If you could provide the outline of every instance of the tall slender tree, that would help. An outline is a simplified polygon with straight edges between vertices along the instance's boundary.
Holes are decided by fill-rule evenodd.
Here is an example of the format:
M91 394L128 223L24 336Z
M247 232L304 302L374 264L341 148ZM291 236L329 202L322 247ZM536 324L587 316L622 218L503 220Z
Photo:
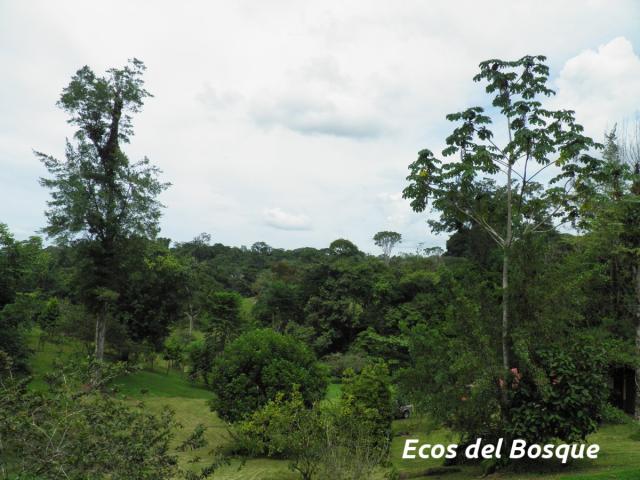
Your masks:
M543 106L542 99L555 94L547 85L549 72L545 56L525 56L516 61L488 60L480 64L480 71L473 80L486 82L486 92L492 96L490 115L481 107L476 106L447 116L448 120L458 124L446 141L447 146L442 152L444 156L458 155L457 161L442 162L429 150L422 150L417 160L410 165L409 184L403 193L415 211L424 211L430 203L441 214L439 220L430 222L436 231L451 231L462 224L478 224L493 240L502 252L502 300L501 337L502 365L505 371L512 367L510 330L509 285L509 261L513 243L532 233L546 230L576 217L575 194L583 188L579 177L598 162L586 153L598 145L583 133L583 127L575 121L574 112L569 110L549 110ZM503 204L505 215L496 222L495 213L487 210L486 195ZM505 131L498 135L491 129L494 123L505 126ZM542 181L551 173L557 174L549 183Z
M40 152L35 153L50 173L50 177L40 179L41 185L51 190L51 199L48 203L46 234L62 242L75 241L82 245L85 258L81 274L84 301L95 316L95 358L103 360L108 318L113 310L118 294L118 278L122 263L121 258L124 242L135 236L153 238L157 234L161 207L157 197L169 184L158 181L159 169L151 164L147 158L132 164L122 149L122 144L128 143L133 134L132 115L140 111L146 98L151 96L144 87L143 76L146 67L140 60L132 59L125 67L108 69L104 76L96 75L87 65L78 70L56 104L71 116L67 122L77 127L73 142L67 139L65 159L61 160Z

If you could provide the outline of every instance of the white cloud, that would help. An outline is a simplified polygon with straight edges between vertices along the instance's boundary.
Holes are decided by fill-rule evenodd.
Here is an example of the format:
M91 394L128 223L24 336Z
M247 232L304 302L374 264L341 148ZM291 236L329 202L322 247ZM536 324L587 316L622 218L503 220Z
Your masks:
M487 58L517 58L524 54L544 53L550 60L553 78L568 59L621 36L640 46L640 4L634 0L527 0L387 1L347 2L335 0L321 2L193 0L186 9L171 1L156 0L151 9L144 3L121 0L102 2L32 0L28 2L0 2L0 62L4 68L0 91L0 194L19 202L0 201L0 219L16 230L35 231L44 225L45 193L36 180L45 173L32 154L32 148L56 155L64 153L64 138L74 133L55 103L73 73L86 63L99 73L134 56L146 61L146 86L154 95L134 119L135 136L125 150L133 161L146 155L164 171L163 178L174 185L161 197L167 208L162 220L162 234L182 242L206 230L220 243L249 245L258 240L282 247L326 246L337 237L347 237L367 251L377 251L371 239L375 232L389 227L403 233L405 247L422 241L443 244L429 234L425 214L411 213L397 194L406 186L407 167L422 147L438 151L451 128L444 115L486 101L482 86L471 81L479 62ZM614 106L607 118L637 101L637 74L623 73L602 81L603 85L566 98L567 87L558 88L561 97L589 119L599 114L586 98L612 91ZM583 80L567 71L573 89ZM623 64L631 65L629 51L622 51ZM307 228L292 235L286 227ZM602 60L603 54L596 49L592 54Z
M386 224L385 228L398 229L402 229L408 225L413 216L413 212L408 201L402 198L402 192L392 193L385 193L378 194L377 198L380 204L380 206L385 215Z
M377 101L382 86L371 81L367 90L361 84L362 80L350 76L344 72L335 56L326 56L309 59L298 68L291 68L286 71L283 85L257 92L248 113L260 127L280 126L304 135L325 135L357 139L368 139L380 136L386 129Z
M372 115L355 114L344 108L340 108L338 103L319 97L300 97L296 98L288 95L267 103L256 106L251 113L257 124L266 127L278 125L302 134L318 134L359 139L377 137L383 132L384 128Z
M578 121L584 124L588 132L600 141L605 130L610 128L615 124L640 113L640 58L634 51L633 45L627 38L618 37L600 46L596 50L588 49L569 59L564 65L556 82L558 94L555 103L575 110Z
M306 215L300 214L295 214L286 212L279 208L270 208L263 211L264 220L266 224L274 228L282 230L311 230L311 224L309 219Z
M211 110L223 110L236 104L242 100L241 95L236 92L228 91L221 92L211 86L210 82L205 82L202 91L196 95L196 99L202 103L207 108Z

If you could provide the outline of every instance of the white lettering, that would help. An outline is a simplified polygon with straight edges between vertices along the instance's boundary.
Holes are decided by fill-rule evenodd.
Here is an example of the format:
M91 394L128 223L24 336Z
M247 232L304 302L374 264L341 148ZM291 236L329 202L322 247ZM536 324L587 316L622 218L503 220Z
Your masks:
M550 444L546 444L543 449L544 453L543 453L541 458L546 459L551 459L554 455L554 445Z
M415 454L411 455L410 452L416 450L416 447L412 447L411 444L416 444L420 441L416 439L406 439L404 449L402 457L404 459L414 459L416 458Z
M569 455L570 446L566 444L561 444L563 445L559 445L556 449L556 457L560 459L561 459L563 464L567 463Z
M448 454L444 457L447 459L452 459L456 458L457 454L457 449L458 445L456 444L450 444L452 445L448 445L447 450Z
M419 457L424 459L428 459L429 457L428 453L426 453L431 447L431 445L429 444L424 444L419 448L418 453Z
M525 449L526 443L524 440L519 440L517 439L513 442L510 454L510 458L513 459L520 459L524 457L525 453Z
M491 444L487 444L482 447L481 453L482 457L486 459L491 458L494 452L496 447L495 446Z
M597 459L597 455L600 449L600 446L596 444L588 446L586 454L589 459Z
M465 456L470 459L478 459L479 451L482 439L478 438L475 443L468 446L465 451Z
M435 459L439 459L443 457L445 453L445 448L442 444L437 444L432 447L431 452L431 457Z

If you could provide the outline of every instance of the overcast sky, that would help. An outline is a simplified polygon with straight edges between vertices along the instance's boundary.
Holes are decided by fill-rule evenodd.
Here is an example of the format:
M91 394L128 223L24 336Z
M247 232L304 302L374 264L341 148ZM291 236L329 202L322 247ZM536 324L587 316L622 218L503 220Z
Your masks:
M0 219L21 239L43 227L47 193L36 181L46 173L32 153L34 149L62 157L65 137L73 134L64 114L54 106L62 90L77 69L86 64L100 72L136 56L147 64L146 86L154 95L134 121L136 135L125 151L133 161L146 155L163 170L163 179L174 184L161 198L167 207L162 220L162 235L181 242L207 231L214 241L237 246L263 241L277 247L324 246L343 236L368 251L376 251L371 238L376 231L388 229L403 233L405 250L413 250L418 242L441 246L445 239L432 236L422 214L415 214L401 197L408 166L425 146L439 152L450 127L444 114L478 104L487 105L480 86L471 82L480 61L490 58L514 59L526 54L544 54L549 58L556 105L574 109L589 133L601 141L604 130L615 122L636 117L640 108L640 2L631 0L439 1L258 1L62 1L0 0Z

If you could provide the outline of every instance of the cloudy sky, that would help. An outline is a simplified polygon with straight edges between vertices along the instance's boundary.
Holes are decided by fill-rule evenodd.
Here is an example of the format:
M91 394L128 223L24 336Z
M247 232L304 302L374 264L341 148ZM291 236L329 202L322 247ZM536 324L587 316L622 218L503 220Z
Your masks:
M426 246L442 245L444 239L431 235L423 215L414 214L401 197L408 166L422 147L439 151L450 128L443 115L485 101L481 87L471 81L479 62L488 58L514 59L526 54L545 54L550 60L556 105L574 109L589 133L600 140L605 129L618 121L634 118L640 109L640 4L635 0L436 1L302 1L298 0L242 1L0 1L0 219L21 239L43 227L47 193L36 182L45 172L32 153L33 149L62 156L65 137L73 134L63 113L54 107L60 93L76 70L85 64L100 72L136 56L147 64L146 87L155 95L135 119L136 134L126 151L133 161L146 155L164 171L163 179L174 184L161 198L167 207L162 222L162 235L184 242L205 231L224 244L248 245L261 240L278 247L325 246L338 237L349 238L367 251L375 251L371 238L376 231L390 229L403 233L406 251L423 241Z

